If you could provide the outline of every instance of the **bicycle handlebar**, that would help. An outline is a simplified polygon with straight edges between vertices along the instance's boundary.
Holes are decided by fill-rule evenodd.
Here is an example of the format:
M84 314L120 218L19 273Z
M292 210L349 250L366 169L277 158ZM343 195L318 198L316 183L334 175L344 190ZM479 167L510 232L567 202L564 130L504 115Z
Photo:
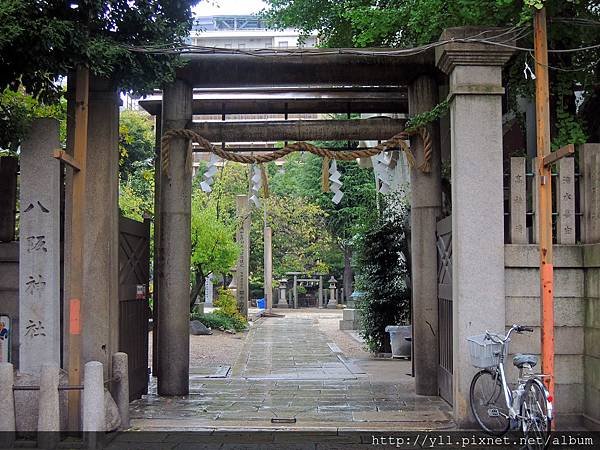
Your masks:
M486 330L485 334L486 338L497 343L502 344L509 340L510 335L514 330L518 333L527 332L532 332L534 331L532 327L514 324L509 330L504 337L500 335L495 333L491 333Z

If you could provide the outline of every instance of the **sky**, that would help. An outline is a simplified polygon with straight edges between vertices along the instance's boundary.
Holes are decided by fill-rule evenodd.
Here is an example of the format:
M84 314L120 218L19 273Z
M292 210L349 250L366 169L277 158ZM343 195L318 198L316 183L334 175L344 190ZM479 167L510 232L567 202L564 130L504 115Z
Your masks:
M199 16L222 15L252 14L258 12L267 6L262 0L202 0L193 9L194 13Z

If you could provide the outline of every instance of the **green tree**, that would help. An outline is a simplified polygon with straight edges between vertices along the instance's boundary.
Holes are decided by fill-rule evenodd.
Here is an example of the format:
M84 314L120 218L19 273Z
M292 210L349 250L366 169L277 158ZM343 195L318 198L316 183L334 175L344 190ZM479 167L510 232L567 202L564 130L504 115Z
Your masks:
M235 228L235 222L224 219L219 215L215 201L202 192L195 192L192 197L191 240L192 247L191 252L192 286L190 297L190 309L192 309L197 297L203 288L206 277L212 274L227 274L239 256L239 249L234 240Z
M412 47L437 41L443 29L458 26L530 26L534 8L542 4L546 6L549 19L548 36L550 49L567 49L587 47L585 51L549 54L551 90L552 135L554 148L565 144L585 142L587 135L597 135L597 111L600 107L600 98L597 94L600 69L600 49L597 45L600 39L600 11L597 0L527 0L523 1L505 0L345 0L332 1L311 0L267 0L268 7L262 14L275 27L300 28L304 34L315 31L319 33L322 45L326 47ZM510 106L515 110L517 97L533 98L533 82L523 78L523 69L527 60L533 65L529 52L518 52L506 68ZM532 49L532 33L521 30L518 46ZM584 103L584 108L577 108L576 93Z
M377 212L375 183L373 171L361 169L355 161L337 161L338 169L342 175L342 190L344 196L339 204L334 204L331 200L332 194L322 192L322 159L312 154L305 155L293 154L286 161L283 171L277 172L273 175L273 192L280 195L301 198L314 203L322 209L325 215L323 232L328 231L343 256L341 267L343 272L343 284L346 295L352 293L353 271L352 256L356 236L368 229L376 217ZM340 143L323 142L318 144L323 146L334 147Z
M367 232L361 240L359 256L361 269L358 278L358 288L365 294L359 300L357 305L361 312L361 327L360 332L371 352L380 352L389 351L389 343L384 328L389 325L407 325L410 320L410 304L411 300L410 277L408 206L402 192L384 196L383 211L371 230Z
M173 78L175 68L178 63L175 56L137 50L141 47L171 48L184 43L192 23L191 7L198 2L194 0L128 0L78 0L74 1L48 0L43 2L31 0L1 0L0 5L0 61L2 68L0 75L0 89L24 87L27 92L46 101L56 100L60 94L60 85L55 81L65 76L79 64L87 65L93 74L114 79L123 90L138 92L146 92Z

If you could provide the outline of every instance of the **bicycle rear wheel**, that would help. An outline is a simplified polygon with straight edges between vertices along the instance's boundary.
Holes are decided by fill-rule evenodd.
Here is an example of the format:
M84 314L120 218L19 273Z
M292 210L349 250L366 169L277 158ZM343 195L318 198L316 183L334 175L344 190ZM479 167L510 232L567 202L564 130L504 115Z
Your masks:
M546 444L551 428L548 416L548 404L546 394L543 388L538 381L534 379L529 379L525 385L520 407L522 430L528 443L527 448L532 450L537 449L541 450L546 448Z
M470 404L471 410L480 427L486 432L492 435L499 436L504 434L508 431L510 424L508 409L504 396L502 382L498 373L486 369L477 373L473 378L470 388Z

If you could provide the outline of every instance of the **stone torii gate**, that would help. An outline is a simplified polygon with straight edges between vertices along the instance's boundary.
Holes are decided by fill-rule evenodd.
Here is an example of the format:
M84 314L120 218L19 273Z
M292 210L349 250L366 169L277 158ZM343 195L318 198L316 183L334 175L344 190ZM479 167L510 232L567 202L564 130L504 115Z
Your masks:
M502 149L501 69L513 52L509 48L464 39L474 35L492 42L503 31L460 28L445 31L437 48L403 54L383 49L355 52L313 50L256 57L251 52L212 53L188 55L185 66L177 72L176 80L164 88L162 105L156 100L141 104L157 116L157 129L164 134L171 130L191 129L213 142L261 140L332 140L336 139L385 140L402 130L402 121L372 119L333 124L283 122L264 124L197 123L192 120L195 114L269 113L370 112L406 112L406 100L391 101L380 94L391 89L408 93L408 113L415 114L430 110L439 102L440 84L446 85L450 104L450 138L452 173L452 248L453 282L452 341L453 391L455 419L459 425L469 423L468 388L473 371L466 351L466 337L487 329L502 330L505 324ZM158 392L162 395L184 395L188 393L189 365L188 311L189 288L191 167L187 139L175 137L170 142L168 165L157 165L156 227L158 314ZM411 251L412 255L414 368L417 394L439 395L437 375L439 360L436 225L441 213L440 142L438 124L428 124L432 141L431 173L427 174L411 168ZM304 97L297 103L294 98L282 102L273 90L300 86ZM217 92L222 88L237 89L236 93L254 94L248 98ZM370 99L352 100L356 90L376 94ZM321 90L337 87L338 98L323 98ZM423 155L423 144L416 138L411 144L415 155ZM507 37L505 32L501 38L506 45Z

